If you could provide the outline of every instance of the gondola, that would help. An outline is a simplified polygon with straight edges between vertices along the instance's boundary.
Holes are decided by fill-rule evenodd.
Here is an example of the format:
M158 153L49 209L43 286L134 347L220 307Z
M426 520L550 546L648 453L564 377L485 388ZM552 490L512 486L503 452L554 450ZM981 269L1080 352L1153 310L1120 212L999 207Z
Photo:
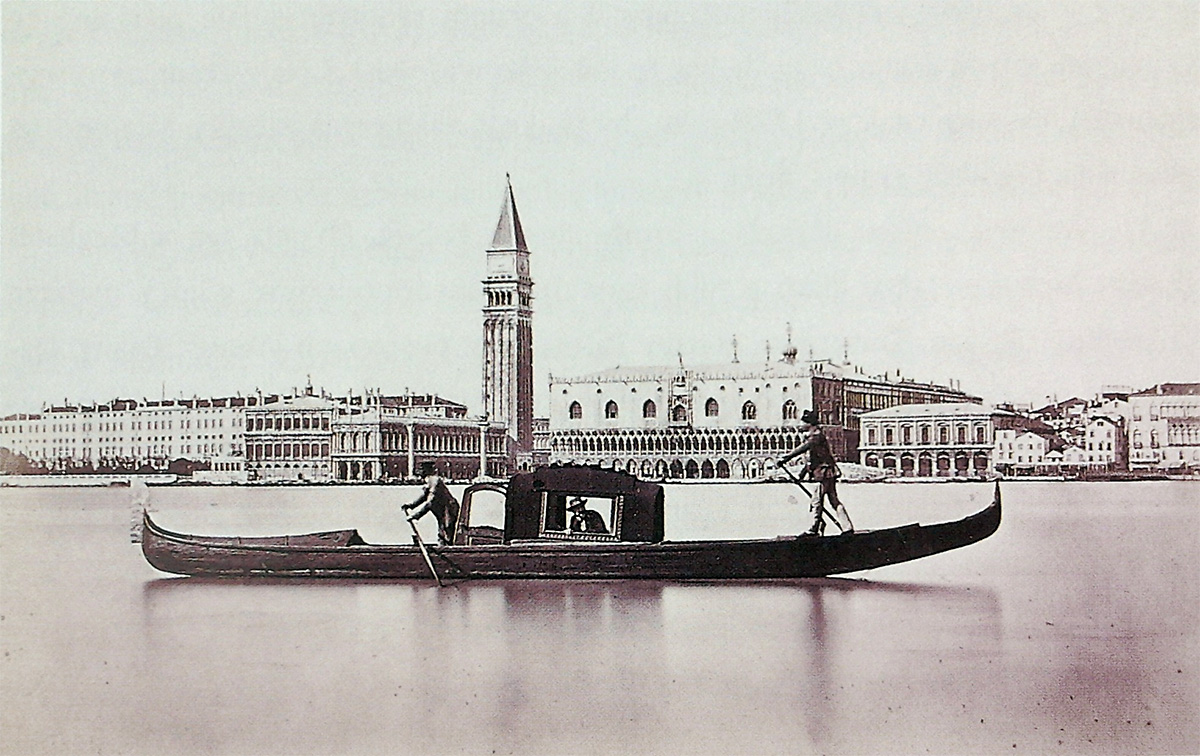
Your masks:
M517 474L505 484L479 483L466 488L454 540L448 545L366 543L355 529L276 537L229 537L186 535L164 529L143 513L142 551L149 564L164 572L191 576L377 578L410 579L431 577L430 566L444 579L594 579L741 580L819 577L879 568L955 549L983 540L997 531L1001 520L1001 496L998 482L991 505L958 521L820 536L790 536L750 540L664 541L663 487L622 472L579 466L562 466ZM483 490L504 495L504 527L472 526L472 503ZM608 528L603 532L577 532L572 529L570 503L581 500L600 513Z

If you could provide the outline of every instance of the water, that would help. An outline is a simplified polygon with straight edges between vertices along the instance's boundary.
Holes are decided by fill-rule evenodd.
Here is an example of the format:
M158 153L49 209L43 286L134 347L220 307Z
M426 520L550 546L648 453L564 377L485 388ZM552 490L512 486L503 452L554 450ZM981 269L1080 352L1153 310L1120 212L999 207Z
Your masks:
M1 490L0 495L0 753L20 754L775 753L1198 753L1200 740L1200 485L1185 483L1015 483L1005 484L1005 522L993 538L959 551L840 579L727 584L639 582L477 582L438 590L431 581L211 581L167 577L148 566L129 539L130 490ZM356 526L369 541L410 540L395 507L413 497L414 488L155 488L150 492L157 519L171 530L261 535ZM805 510L784 486L669 486L667 531L669 539L768 536L800 530ZM844 497L859 528L958 518L987 504L992 489L976 484L845 485Z

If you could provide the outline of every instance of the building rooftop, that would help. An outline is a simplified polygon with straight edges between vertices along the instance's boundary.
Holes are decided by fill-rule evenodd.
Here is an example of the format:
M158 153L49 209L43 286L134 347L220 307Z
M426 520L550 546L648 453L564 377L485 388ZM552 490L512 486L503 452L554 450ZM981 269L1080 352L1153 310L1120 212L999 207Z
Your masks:
M683 372L694 378L707 379L721 378L738 379L808 377L810 373L807 365L782 363L762 364L734 363L721 363L704 365L679 366L620 366L575 376L551 376L551 382L581 383L656 380L668 381Z
M989 408L981 404L961 402L959 403L933 403L902 405L865 413L860 416L861 419L916 418L980 416L992 416L996 415L1015 416L1015 413L1004 410Z
M1200 395L1200 383L1165 383L1131 394L1131 396L1163 395L1166 396Z

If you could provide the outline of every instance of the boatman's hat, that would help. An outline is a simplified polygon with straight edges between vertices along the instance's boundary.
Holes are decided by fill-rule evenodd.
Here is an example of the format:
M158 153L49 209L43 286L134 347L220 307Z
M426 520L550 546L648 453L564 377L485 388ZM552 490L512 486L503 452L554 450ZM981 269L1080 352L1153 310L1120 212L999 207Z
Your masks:
M802 411L801 418L802 422L812 425L819 425L819 417L816 411L810 409Z
M570 511L573 511L583 509L585 505L585 500L581 497L576 497L571 499L568 507L566 508Z
M426 460L419 463L418 468L418 474L424 476L432 475L436 474L436 467L434 462Z

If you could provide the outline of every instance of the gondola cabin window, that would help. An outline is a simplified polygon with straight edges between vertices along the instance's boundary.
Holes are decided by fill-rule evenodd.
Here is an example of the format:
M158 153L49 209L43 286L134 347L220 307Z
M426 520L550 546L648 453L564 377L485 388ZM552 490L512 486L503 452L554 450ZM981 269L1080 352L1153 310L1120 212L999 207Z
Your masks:
M560 540L581 540L618 541L614 525L620 523L624 496L598 496L594 494L583 494L548 492L542 495L542 506L539 537Z

